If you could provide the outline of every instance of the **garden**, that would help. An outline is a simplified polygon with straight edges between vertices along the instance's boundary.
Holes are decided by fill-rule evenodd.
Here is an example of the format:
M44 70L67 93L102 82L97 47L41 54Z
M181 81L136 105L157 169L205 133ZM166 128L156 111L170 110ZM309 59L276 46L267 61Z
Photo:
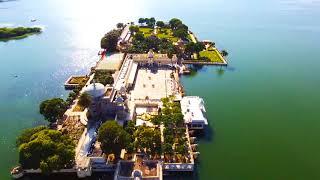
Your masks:
M211 49L207 50L204 50L199 52L199 56L201 56L198 58L203 59L208 60L208 61L216 63L224 63L224 62L220 55L219 54L218 50L216 49Z
M145 27L139 27L139 32L142 32L144 36L144 37L148 37L152 35L154 30L153 28Z
M168 28L159 28L159 30L157 32L156 36L161 39L164 38L168 39L173 42L177 42L178 40L178 38L173 36L173 32L172 29Z

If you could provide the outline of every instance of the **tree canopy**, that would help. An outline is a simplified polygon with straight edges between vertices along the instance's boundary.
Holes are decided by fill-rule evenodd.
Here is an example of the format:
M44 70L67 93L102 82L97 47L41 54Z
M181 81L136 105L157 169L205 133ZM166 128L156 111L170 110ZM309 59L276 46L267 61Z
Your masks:
M107 49L105 50L108 52L115 52L117 49L117 45L119 37L121 33L121 30L112 30L110 31L106 34L105 35L101 40L101 48Z
M124 24L122 23L117 23L117 25L116 25L118 29L122 29L124 26Z
M186 29L182 28L178 29L175 29L173 32L173 36L183 39L186 39L188 35L188 31Z
M40 114L42 114L46 120L47 120L52 123L53 121L54 123L57 119L61 119L63 116L63 115L67 108L67 104L63 99L59 98L54 98L52 99L46 100L42 102L41 103L39 108L40 110Z
M169 48L174 50L174 47L171 41L165 38L161 38L161 39L154 35L153 35L146 37L145 38L141 32L139 32L135 34L133 38L132 45L128 50L129 53L145 53L149 51L151 49L156 52L160 51L162 53L167 53Z
M17 145L19 153L19 161L22 167L26 169L36 169L40 168L44 173L48 173L54 170L58 170L64 168L69 168L73 165L74 161L75 151L74 153L75 146L72 141L68 136L62 134L60 131L48 129L42 126L29 129L22 132L17 141Z
M135 33L139 31L139 27L135 25L131 25L129 28L129 29L131 33Z
M205 47L203 43L199 42L196 43L192 42L188 42L190 43L186 44L185 48L185 52L190 55L194 53L198 53L204 49L205 49Z
M136 136L135 147L138 149L142 150L146 149L146 150L151 152L160 154L161 152L161 133L159 129L155 129L145 126L139 126L137 130L135 131L134 136L135 138Z
M78 100L79 105L85 108L89 107L92 102L92 97L87 93L85 92L81 94L79 98L79 102Z
M112 153L116 155L120 154L121 149L126 148L129 144L131 139L129 134L119 125L118 125L116 121L112 120L109 120L102 124L99 129L98 134L98 141L101 142L101 147L104 153Z
M178 26L182 24L182 21L180 19L176 18L172 18L169 22L169 24L172 29L176 29Z
M163 28L165 25L166 24L162 21L157 21L156 24L159 28Z
M139 18L138 23L142 24L145 23L146 23L148 27L153 28L155 26L156 22L155 18L153 17L149 18Z

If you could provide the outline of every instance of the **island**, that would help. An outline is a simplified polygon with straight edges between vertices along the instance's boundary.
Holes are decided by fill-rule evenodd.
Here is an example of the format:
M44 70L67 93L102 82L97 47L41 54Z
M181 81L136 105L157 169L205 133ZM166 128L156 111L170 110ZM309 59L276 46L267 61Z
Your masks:
M17 27L13 28L7 27L0 27L0 41L7 41L13 39L21 39L33 34L36 34L41 33L41 28L37 27Z
M66 89L73 89L66 99L56 98L45 100L39 105L39 111L48 122L49 126L40 126L24 130L17 140L17 146L19 153L19 165L11 171L12 177L17 178L31 174L74 173L80 178L88 177L97 172L111 173L114 179L161 179L165 176L188 175L194 174L199 156L197 141L206 131L208 124L204 99L198 96L186 96L179 77L188 74L190 65L214 65L223 66L227 65L226 57L228 53L224 50L220 51L215 47L215 43L209 40L199 41L196 37L180 19L174 18L168 22L158 21L153 18L140 18L137 26L133 23L118 23L116 28L105 34L101 40L101 49L98 53L99 59L88 75L79 75L71 76L65 83Z

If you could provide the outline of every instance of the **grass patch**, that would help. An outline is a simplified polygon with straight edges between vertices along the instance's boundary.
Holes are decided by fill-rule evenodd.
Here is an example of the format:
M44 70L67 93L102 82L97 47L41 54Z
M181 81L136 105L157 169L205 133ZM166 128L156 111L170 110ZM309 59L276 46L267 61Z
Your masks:
M209 50L206 50L202 51L199 53L200 57L200 59L203 58L207 58L211 61L209 62L224 63L223 59L220 57L218 53L219 53L216 49L212 50L213 49Z
M178 40L178 38L173 36L173 34L172 29L168 28L162 28L160 31L160 28L157 32L157 37L160 38L165 38L171 40L173 42L177 42Z
M144 37L148 37L151 36L154 30L152 28L144 27L140 27L139 30L141 32L144 34Z

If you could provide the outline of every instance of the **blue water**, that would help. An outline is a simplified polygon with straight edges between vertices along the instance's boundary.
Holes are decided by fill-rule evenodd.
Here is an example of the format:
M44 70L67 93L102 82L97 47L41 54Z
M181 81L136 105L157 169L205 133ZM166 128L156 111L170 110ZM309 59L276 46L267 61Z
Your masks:
M117 22L135 21L140 17L154 16L158 19L167 20L173 17L181 18L200 39L210 39L215 41L218 47L229 51L230 66L220 76L215 67L204 67L194 76L181 78L188 94L204 96L206 103L211 129L214 134L211 138L200 142L201 160L199 171L199 179L320 179L318 170L320 159L319 124L320 82L320 57L318 52L320 48L320 0L263 0L257 1L241 0L201 0L197 1L185 0L169 1L171 0L106 1L102 0L80 1L71 0L67 1L58 0L52 1L21 0L0 3L0 26L40 26L44 28L44 33L23 39L0 43L0 75L1 79L0 96L0 179L9 179L9 169L17 164L17 151L14 146L15 138L22 129L45 123L43 119L38 113L38 105L42 100L52 97L65 97L67 93L62 86L69 75L86 73L96 63L100 39L104 33L114 27ZM34 18L38 19L33 24L29 21Z

